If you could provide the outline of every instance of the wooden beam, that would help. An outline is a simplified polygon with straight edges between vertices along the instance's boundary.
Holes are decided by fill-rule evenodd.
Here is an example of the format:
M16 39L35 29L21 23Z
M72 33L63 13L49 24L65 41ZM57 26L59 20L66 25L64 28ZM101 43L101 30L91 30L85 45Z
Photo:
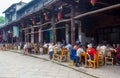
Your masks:
M36 32L26 33L26 35L30 34L39 33L39 32L40 31L34 31ZM62 29L66 27L59 27L57 28L53 28L53 29L57 30L58 29ZM40 32L48 31L48 30L52 30L52 28L48 28L50 29L42 30Z
M105 6L109 6L111 5L103 2L97 2L97 4L100 4Z
M47 24L51 24L53 22L47 22L45 23L40 25L30 26L32 27L23 28L20 30L24 30L33 28L40 27L47 25ZM55 23L56 24L62 23L65 22L70 22L72 20L70 19L64 19L62 20L61 20Z
M65 22L70 22L72 20L70 19L64 19L62 20L61 20L55 23L56 24L62 23Z
M78 19L79 19L79 18L87 16L98 13L103 12L114 9L119 8L120 8L120 4L116 4L114 5L100 9L88 12L81 14L73 18Z
M39 27L44 26L48 24L51 24L53 22L46 22L46 23L39 25L41 26Z

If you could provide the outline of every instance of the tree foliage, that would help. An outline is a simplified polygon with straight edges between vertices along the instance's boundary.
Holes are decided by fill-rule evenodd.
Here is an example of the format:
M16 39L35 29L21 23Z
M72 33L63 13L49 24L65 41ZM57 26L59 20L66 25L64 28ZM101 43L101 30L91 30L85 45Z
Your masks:
M5 21L5 17L1 16L0 17L0 24L3 24Z

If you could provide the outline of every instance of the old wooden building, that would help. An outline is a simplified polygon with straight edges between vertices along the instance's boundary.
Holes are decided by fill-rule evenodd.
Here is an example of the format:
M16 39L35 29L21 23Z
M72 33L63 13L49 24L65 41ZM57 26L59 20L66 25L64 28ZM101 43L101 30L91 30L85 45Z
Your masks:
M9 23L0 29L0 30L4 30L2 29L6 28L12 32L13 32L13 26L18 26L19 28L19 36L18 38L14 38L18 40L14 40L13 38L14 41L23 42L34 42L34 43L47 41L48 42L52 41L56 42L64 40L66 40L67 43L75 44L76 39L84 44L93 40L97 43L103 40L104 40L110 43L120 43L120 0L33 0L16 12L17 16L17 19Z

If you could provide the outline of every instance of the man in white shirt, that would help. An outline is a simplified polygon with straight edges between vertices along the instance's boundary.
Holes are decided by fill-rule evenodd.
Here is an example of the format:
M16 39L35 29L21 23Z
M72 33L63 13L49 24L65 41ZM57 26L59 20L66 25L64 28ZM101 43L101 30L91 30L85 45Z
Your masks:
M103 53L104 57L105 56L105 52L107 47L104 45L103 44L100 48Z
M53 56L53 52L54 46L53 48L54 44L55 43L51 43L50 45L49 43L49 48L48 49L50 57L50 60L52 60Z
M44 48L44 54L47 54L48 52L48 43L45 42L43 46Z
M48 47L49 44L45 42L44 43L43 47L45 48L49 48Z
M80 62L79 61L80 57L80 53L84 51L82 47L82 45L78 45L78 50L76 52L76 64L74 64L78 67Z
M66 48L69 50L72 48L72 45L68 43L65 47Z

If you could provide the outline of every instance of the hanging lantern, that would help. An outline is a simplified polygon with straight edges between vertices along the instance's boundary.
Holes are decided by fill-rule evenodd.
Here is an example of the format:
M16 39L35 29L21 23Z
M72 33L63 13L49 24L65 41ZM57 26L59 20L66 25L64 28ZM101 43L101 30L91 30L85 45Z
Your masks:
M45 20L49 20L48 15L48 13L44 13L45 17Z
M3 39L3 35L0 35L0 39Z
M21 25L23 29L24 27L24 23L22 21Z
M35 22L35 19L32 19L32 23L34 26Z
M58 12L58 20L62 19L62 12Z
M90 0L90 3L94 6L95 5L97 1L95 0Z

